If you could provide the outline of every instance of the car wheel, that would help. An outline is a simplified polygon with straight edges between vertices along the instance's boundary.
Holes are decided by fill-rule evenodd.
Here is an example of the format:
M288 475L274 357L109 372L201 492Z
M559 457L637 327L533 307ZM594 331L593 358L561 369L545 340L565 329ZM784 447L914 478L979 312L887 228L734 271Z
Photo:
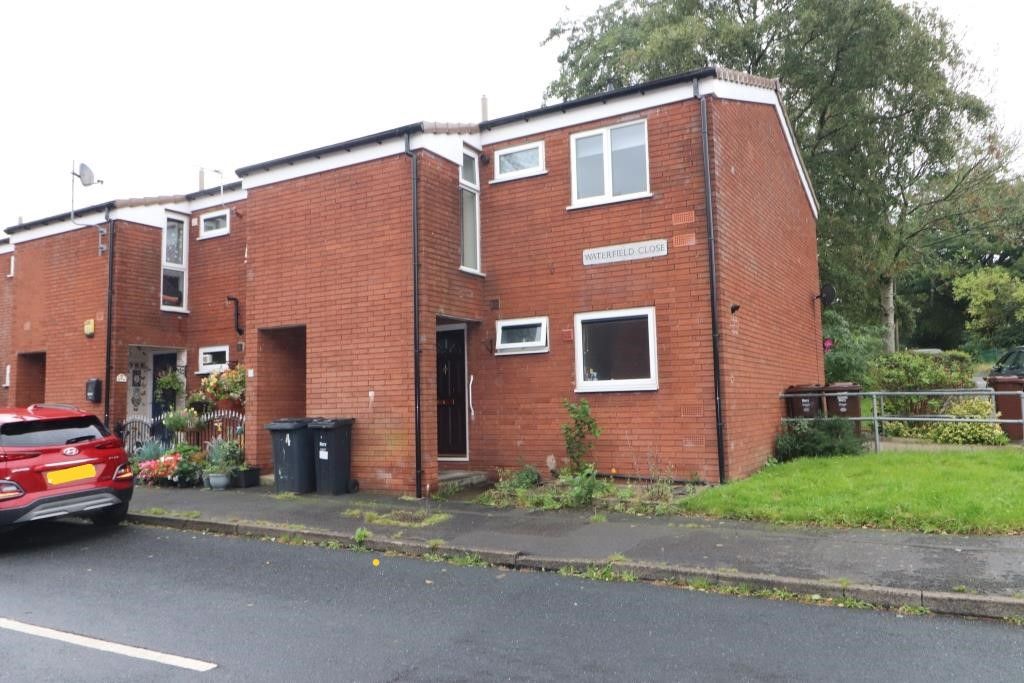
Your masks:
M116 526L126 519L129 507L129 503L125 502L105 509L103 511L96 513L91 516L91 521L98 526Z

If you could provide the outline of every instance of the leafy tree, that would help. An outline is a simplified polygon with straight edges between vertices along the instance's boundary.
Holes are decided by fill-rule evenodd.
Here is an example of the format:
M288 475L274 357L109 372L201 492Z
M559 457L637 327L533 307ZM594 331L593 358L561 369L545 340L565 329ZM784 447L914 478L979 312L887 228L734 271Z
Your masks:
M559 21L547 39L565 41L558 78L547 87L547 98L578 97L714 63L782 80L784 100L820 201L819 248L823 278L839 284L849 314L862 322L881 313L887 350L896 349L896 281L933 249L931 238L981 226L958 222L958 209L1004 175L1005 146L992 130L991 108L967 90L975 71L956 41L952 26L936 12L881 0L615 0L580 22Z
M1020 327L1024 320L1024 281L1005 267L981 268L956 279L953 284L954 297L967 303L967 330L978 346L1003 347L1021 343Z

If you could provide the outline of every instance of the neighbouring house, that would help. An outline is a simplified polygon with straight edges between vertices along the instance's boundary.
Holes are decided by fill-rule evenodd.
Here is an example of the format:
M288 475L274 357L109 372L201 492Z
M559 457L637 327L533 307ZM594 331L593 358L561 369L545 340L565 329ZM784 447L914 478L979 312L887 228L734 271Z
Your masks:
M0 307L0 367L8 368L0 403L82 402L86 380L102 379L102 394L92 408L110 423L156 412L154 380L162 368L180 368L193 391L208 371L242 361L247 368L246 459L270 471L269 421L286 416L354 417L353 474L365 489L423 493L447 469L494 470L529 463L545 472L548 455L565 456L560 427L567 417L562 401L586 399L603 431L592 455L600 472L719 481L753 473L771 454L786 386L823 381L815 197L780 101L777 82L711 66L677 76L476 124L419 123L237 169L240 182L191 194L112 202L11 227L0 247Z

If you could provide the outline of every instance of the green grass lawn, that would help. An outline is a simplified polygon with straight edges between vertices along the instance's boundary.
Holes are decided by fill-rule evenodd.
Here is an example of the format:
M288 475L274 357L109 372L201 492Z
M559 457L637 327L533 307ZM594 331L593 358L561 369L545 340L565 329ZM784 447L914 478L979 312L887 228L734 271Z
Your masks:
M682 510L712 516L782 523L848 527L867 527L965 534L1024 533L1024 449L1012 448L983 452L896 452L827 458L806 458L771 466L748 479L706 490L679 503Z

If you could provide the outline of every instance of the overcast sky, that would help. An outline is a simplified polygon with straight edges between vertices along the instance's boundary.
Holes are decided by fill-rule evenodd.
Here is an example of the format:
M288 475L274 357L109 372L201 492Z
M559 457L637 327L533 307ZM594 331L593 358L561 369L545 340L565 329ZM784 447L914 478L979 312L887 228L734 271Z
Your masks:
M116 198L182 193L198 189L199 167L222 170L228 182L238 167L421 120L480 121L480 95L487 93L491 118L540 106L545 85L556 76L558 45L540 46L549 29L561 16L583 17L601 4L601 0L461 0L349 2L179 0L173 3L97 0L74 2L4 2L0 14L0 228L69 210L72 162L87 162L105 184L75 189L78 208ZM1013 0L927 0L952 19L987 77L980 90L996 107L1002 123L1019 134L1024 128L1024 98L1019 71L1024 61L1024 44L1018 32L1024 13Z

